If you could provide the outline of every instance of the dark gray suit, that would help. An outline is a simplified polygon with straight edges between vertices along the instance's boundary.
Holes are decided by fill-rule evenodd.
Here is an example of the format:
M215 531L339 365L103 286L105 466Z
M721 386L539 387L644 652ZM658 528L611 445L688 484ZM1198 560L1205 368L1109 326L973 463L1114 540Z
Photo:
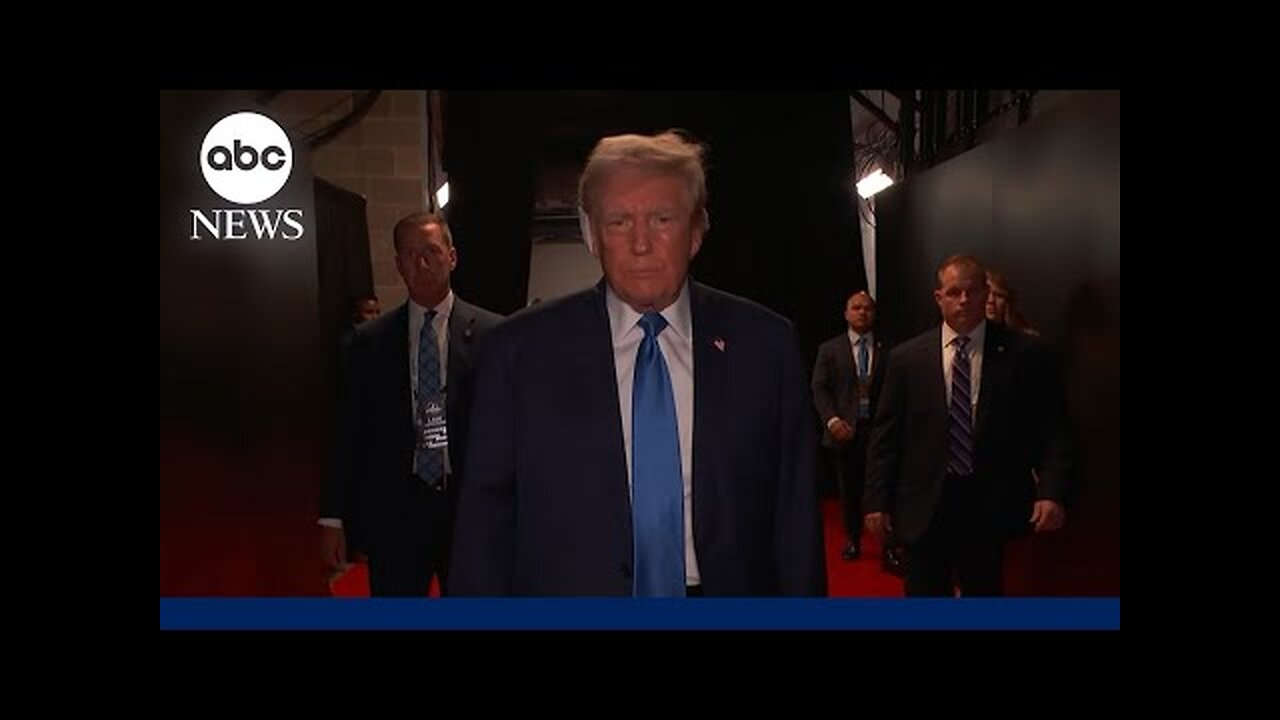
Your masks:
M877 333L872 333L874 351L868 353L871 364L867 391L870 417L859 420L859 399L858 374L853 347L847 331L823 343L819 348L812 376L811 387L814 405L823 428L823 445L833 450L839 482L846 539L855 545L859 545L862 528L861 498L865 488L866 456L872 424L884 378L887 353L892 344ZM826 424L833 415L851 423L855 432L853 440L838 445Z
M407 303L356 328L351 345L346 392L336 442L334 468L321 500L321 516L342 518L349 549L361 549L369 555L371 590L374 595L425 595L433 574L438 574L444 588L447 572L455 487L463 479L476 347L482 335L502 320L498 315L455 298L448 326L448 351L446 409L451 470L448 489L440 494L411 476L415 449L414 413L409 367L409 309Z
M941 327L935 327L891 351L871 441L864 512L890 512L897 537L909 546L907 593L911 595L951 595L951 570L956 571L963 595L999 595L1004 544L1011 538L1027 532L1034 499L1065 500L1070 474L1070 457L1063 390L1058 368L1048 348L1036 338L987 322L978 403L973 429L974 473L959 479L947 473L949 433L948 406L942 363Z

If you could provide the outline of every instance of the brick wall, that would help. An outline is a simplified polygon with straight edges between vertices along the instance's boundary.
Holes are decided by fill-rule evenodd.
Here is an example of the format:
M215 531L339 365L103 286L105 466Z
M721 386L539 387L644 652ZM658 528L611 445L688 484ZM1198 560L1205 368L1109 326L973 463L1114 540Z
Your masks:
M372 108L361 120L312 154L315 175L366 197L374 284L385 311L405 301L407 295L395 268L391 231L398 217L426 208L425 145L425 91L383 91ZM352 90L337 91L287 91L274 98L267 107L289 126L305 131L312 131L346 114L352 103Z

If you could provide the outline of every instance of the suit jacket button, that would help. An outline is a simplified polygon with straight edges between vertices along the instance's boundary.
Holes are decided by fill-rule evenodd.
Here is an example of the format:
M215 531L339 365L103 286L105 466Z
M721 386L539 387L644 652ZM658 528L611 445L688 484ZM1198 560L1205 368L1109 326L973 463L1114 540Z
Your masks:
M619 567L620 572L624 578L630 579L632 576L632 569L629 563L621 563Z

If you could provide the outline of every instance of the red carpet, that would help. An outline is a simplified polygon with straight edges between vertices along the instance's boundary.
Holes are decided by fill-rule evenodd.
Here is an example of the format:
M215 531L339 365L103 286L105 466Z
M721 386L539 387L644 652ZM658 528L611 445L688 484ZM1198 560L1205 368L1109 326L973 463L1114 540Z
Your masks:
M864 532L861 544L861 553L859 559L849 562L840 559L844 541L843 524L840 517L840 504L838 499L823 500L826 554L828 577L828 593L830 597L902 597L904 593L901 579L882 570L880 566L881 546L869 533Z
M840 517L839 501L832 499L823 502L827 567L828 571L829 593L830 597L901 597L903 593L902 580L880 570L880 547L868 534L864 537L861 556L857 560L850 562L843 561L840 556L843 546L844 535ZM341 597L368 597L368 568L362 563L357 563L331 584L333 595ZM431 596L438 596L438 589L433 582Z

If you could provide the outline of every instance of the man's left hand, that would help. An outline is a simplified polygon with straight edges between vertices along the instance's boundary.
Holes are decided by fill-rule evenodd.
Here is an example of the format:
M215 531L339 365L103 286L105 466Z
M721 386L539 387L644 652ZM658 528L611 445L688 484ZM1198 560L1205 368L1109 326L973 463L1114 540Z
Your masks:
M1049 498L1035 501L1030 521L1034 526L1034 531L1038 533L1057 530L1062 527L1065 522L1065 511L1059 503Z

